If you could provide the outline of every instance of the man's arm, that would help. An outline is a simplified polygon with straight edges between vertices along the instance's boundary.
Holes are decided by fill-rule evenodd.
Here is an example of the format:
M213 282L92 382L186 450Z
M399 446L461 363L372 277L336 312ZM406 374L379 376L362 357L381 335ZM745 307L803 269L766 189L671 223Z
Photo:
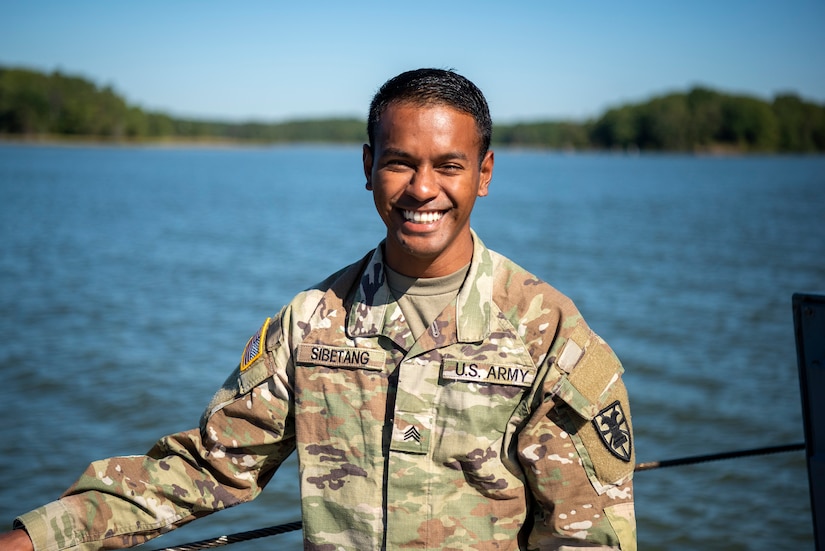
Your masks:
M284 351L278 362L268 354L255 355L245 369L236 369L213 399L203 417L200 428L164 437L146 455L119 457L93 462L71 488L58 500L18 517L36 548L85 550L134 546L207 514L253 499L270 479L279 465L294 450L294 430L290 412L291 397L284 370L277 367L290 364Z
M4 551L33 551L34 549L32 542L25 530L21 529L17 529L4 533L0 533L0 548Z
M537 508L529 543L532 549L560 549L587 548L636 550L635 518L632 479L635 458L626 388L621 380L622 366L605 342L583 325L567 341L555 360L545 385L544 398L518 436L519 455Z

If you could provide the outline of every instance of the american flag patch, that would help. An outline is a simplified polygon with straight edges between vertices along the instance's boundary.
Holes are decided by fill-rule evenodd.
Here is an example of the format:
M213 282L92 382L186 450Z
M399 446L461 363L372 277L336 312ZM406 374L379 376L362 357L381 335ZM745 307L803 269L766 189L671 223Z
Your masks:
M256 334L251 337L247 343L242 356L240 366L240 371L242 372L248 368L253 362L260 358L263 352L267 329L272 318L267 318L263 325Z

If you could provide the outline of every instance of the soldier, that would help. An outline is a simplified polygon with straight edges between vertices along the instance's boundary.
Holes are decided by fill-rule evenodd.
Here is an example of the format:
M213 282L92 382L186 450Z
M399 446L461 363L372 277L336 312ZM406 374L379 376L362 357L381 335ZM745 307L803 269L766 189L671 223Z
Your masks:
M384 84L371 103L363 162L366 186L387 229L385 239L363 258L300 294L258 330L245 346L240 363L207 407L198 428L162 438L146 455L115 458L94 462L60 499L15 519L16 529L0 539L2 549L63 549L93 549L134 546L201 516L255 498L290 453L298 453L305 548L314 550L421 549L636 549L632 485L634 454L628 405L620 363L606 343L590 330L571 301L546 283L485 246L471 228L470 217L476 198L488 195L495 155L489 149L492 125L486 100L474 84L452 71L422 69L401 74Z

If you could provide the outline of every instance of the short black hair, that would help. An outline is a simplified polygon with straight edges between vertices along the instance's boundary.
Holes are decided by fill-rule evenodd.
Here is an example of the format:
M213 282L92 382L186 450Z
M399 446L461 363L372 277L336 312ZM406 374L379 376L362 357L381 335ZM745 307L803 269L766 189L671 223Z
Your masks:
M422 68L402 73L392 78L382 85L371 101L367 124L367 130L370 149L374 150L375 133L383 113L390 104L408 102L418 106L445 105L471 115L475 120L480 142L480 162L484 158L490 146L492 134L492 122L487 102L481 90L468 79L451 70L428 68Z

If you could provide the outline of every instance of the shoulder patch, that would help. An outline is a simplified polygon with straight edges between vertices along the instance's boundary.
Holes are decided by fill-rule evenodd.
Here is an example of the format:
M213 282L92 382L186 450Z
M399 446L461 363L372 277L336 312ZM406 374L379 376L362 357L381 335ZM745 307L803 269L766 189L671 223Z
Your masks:
M570 408L556 408L563 427L568 433L574 443L591 481L599 494L603 493L607 486L618 484L632 477L635 463L635 451L632 440L632 419L625 386L621 380L617 380L609 389L598 404L592 404L585 409L592 409L592 414L584 415L566 400ZM580 397L572 402L576 404Z
M598 413L594 418L592 422L603 444L612 455L625 462L631 462L632 448L631 433L625 413L619 400L616 400Z
M265 347L266 335L271 319L272 318L267 318L258 332L249 339L245 347L240 364L240 371L242 372L249 368L251 364L262 356Z

